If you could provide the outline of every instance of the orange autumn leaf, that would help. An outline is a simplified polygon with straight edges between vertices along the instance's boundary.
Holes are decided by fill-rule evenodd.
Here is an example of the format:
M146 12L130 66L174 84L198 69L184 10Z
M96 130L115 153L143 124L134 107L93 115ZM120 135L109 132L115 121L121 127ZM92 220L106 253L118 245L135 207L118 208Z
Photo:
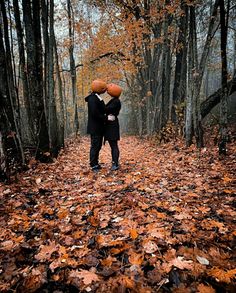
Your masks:
M214 293L216 292L214 288L213 287L202 284L199 284L197 287L198 293Z
M214 267L207 273L211 276L217 280L215 281L221 282L230 283L232 279L236 277L236 269L234 269L226 271L216 267Z
M69 213L70 212L66 209L60 209L57 214L57 215L59 219L63 219L67 217Z
M130 235L133 240L134 240L138 237L138 233L136 229L131 229L130 231Z
M129 257L129 262L133 265L141 265L143 261L144 257L143 254L139 254L132 252L130 256Z
M134 289L135 287L135 282L127 276L122 276L120 282L123 287L127 289Z
M105 259L101 260L101 264L106 267L110 267L113 263L114 262L117 260L116 258L109 256Z
M233 181L233 179L226 176L221 179L226 183Z
M74 239L80 239L83 235L84 237L85 232L84 234L84 231L80 230L76 231L72 234L72 235Z
M93 227L95 227L99 226L100 221L99 220L97 217L93 216L92 216L88 218L88 220Z

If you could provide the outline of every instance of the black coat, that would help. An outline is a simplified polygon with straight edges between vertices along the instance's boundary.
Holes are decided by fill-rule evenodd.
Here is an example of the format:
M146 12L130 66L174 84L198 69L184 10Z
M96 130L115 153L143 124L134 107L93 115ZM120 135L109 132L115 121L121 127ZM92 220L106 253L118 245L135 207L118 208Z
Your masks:
M105 128L105 132L104 139L107 140L119 140L120 138L119 121L117 115L118 117L121 107L121 103L119 99L117 98L112 98L106 105L106 113L107 115L111 114L115 116L117 118L113 121L107 121Z
M104 135L105 126L106 118L105 105L104 101L99 99L97 95L95 93L91 93L90 95L85 98L85 100L88 104L88 116L87 133L93 135Z

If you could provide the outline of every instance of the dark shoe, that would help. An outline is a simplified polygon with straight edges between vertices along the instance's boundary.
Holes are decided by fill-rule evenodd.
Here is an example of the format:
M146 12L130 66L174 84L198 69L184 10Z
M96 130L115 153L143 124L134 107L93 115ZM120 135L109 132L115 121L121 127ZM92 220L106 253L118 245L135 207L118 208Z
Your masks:
M112 164L111 171L115 171L119 169L119 166L116 164Z
M101 166L100 165L96 165L92 167L92 171L96 172L101 169Z

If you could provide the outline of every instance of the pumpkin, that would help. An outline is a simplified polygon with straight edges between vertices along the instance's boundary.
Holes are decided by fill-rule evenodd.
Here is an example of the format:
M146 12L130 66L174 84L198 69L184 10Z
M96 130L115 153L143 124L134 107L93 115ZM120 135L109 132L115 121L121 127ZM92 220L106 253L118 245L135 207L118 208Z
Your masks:
M99 94L105 93L107 89L107 85L106 82L100 79L95 79L97 80L93 80L91 86L92 91Z
M113 83L111 83L107 85L107 93L111 96L117 98L121 95L122 89L121 87Z

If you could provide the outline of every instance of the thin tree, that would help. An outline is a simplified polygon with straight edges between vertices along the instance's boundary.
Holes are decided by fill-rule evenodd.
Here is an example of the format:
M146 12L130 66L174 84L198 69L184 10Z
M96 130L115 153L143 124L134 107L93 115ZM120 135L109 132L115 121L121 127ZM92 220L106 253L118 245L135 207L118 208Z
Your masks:
M67 5L68 21L69 41L69 48L70 68L71 83L72 91L72 96L74 111L73 124L74 122L74 129L77 136L79 130L79 126L77 108L77 97L76 78L76 69L74 57L74 20L72 7L71 2L71 0L67 0Z
M227 68L227 41L228 25L228 21L229 5L230 1L228 0L227 3L227 15L226 13L224 0L219 0L220 13L221 37L221 65L222 91L220 103L220 131L219 150L219 154L223 154L226 155L227 132L228 115L227 110L228 89L227 82L228 71Z
M1 0L0 13L0 109L1 107L0 116L0 178L8 178L9 176L10 165L16 163L24 163L24 156L19 129L17 121L17 110L16 96L14 84L14 79L11 61L11 54L9 38L8 33L8 24L5 5Z

